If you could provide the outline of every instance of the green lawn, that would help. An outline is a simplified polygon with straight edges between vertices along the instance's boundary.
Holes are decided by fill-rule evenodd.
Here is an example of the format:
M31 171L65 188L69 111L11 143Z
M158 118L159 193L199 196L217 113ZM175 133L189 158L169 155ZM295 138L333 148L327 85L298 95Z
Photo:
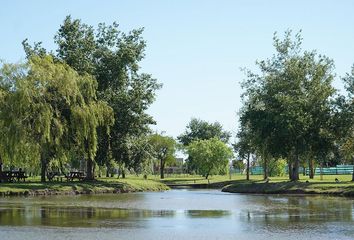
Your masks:
M161 182L175 184L192 184L196 183L199 184L208 183L208 180L201 176L195 175L189 175L184 174L180 175L167 175L164 179L160 180ZM306 180L313 182L335 182L335 178L338 178L342 182L347 182L351 181L352 175L323 175L323 180L321 180L320 176L315 176L315 178L311 179L307 176L300 175L300 182L306 182ZM209 176L209 183L223 182L226 181L245 180L246 176L247 175L235 174L230 175L222 175L224 176L219 175ZM288 176L281 177L270 177L270 182L278 182L289 181ZM250 181L263 181L263 175L250 175ZM151 179L159 179L158 176L152 176Z
M145 180L141 177L133 176L129 176L125 179L109 178L99 178L95 181L91 182L80 181L66 182L67 181L59 182L55 181L51 182L41 183L38 177L29 177L26 182L4 183L0 183L0 195L4 196L13 195L35 195L58 194L71 194L94 193L112 193L125 192L148 191L160 191L169 189L166 185L158 181L150 180Z
M351 175L323 175L323 177L317 176L313 179L309 179L308 176L300 176L300 181L296 182L289 182L288 177L270 177L270 181L267 183L263 181L261 176L252 176L250 181L248 181L241 179L234 181L229 185L223 188L223 191L229 192L240 193L260 193L283 194L324 194L333 195L354 196L354 182L351 181L352 177ZM338 178L339 182L338 183L334 180Z
M223 188L223 191L238 193L261 193L284 194L328 194L335 195L354 196L354 182L351 182L352 175L323 175L321 180L321 176L315 176L315 178L310 180L308 176L300 176L300 181L296 182L289 182L288 176L280 177L270 177L270 180L267 184L263 179L262 175L250 175L250 181L245 181L245 175L235 174L231 176L210 176L209 181L200 176L191 175L169 176L162 180L163 183L174 186L179 184L184 185L189 185L197 187ZM334 178L338 178L340 182L336 183Z
M226 186L223 191L249 193L318 193L350 195L354 195L354 182L351 182L351 175L323 175L323 180L318 176L311 180L306 176L301 176L300 182L290 183L287 176L281 177L270 177L269 183L264 183L262 175L250 175L250 181L245 181L245 175L235 174L224 176L210 176L208 180L201 176L195 175L184 175L166 175L166 178L161 180L158 175L150 175L146 181L142 176L130 175L124 179L110 178L102 177L93 182L83 182L79 181L67 182L53 182L41 183L38 177L29 177L25 183L0 183L0 195L4 196L11 195L34 195L57 194L105 193L131 192L138 191L158 191L169 189L165 184L170 185L180 184L185 185L191 184L192 185L207 185L208 187L221 188ZM335 178L339 179L341 183L335 183ZM305 182L309 179L309 183Z

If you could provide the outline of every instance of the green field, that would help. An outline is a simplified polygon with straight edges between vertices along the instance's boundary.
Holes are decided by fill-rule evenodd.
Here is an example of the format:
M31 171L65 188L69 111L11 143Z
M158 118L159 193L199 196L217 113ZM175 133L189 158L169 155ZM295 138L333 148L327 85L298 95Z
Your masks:
M173 184L195 184L193 183L199 184L208 183L208 180L201 176L195 175L167 175L161 182ZM323 175L323 181L318 174L314 179L311 179L307 176L300 175L300 182L306 182L306 180L313 182L331 182L335 183L335 178L338 178L342 182L350 182L352 177L351 175ZM209 183L214 183L228 181L234 181L245 180L246 176L239 174L232 174L231 176L229 175L219 176L221 175L211 176L209 178ZM280 182L289 181L288 176L281 177L270 177L270 182ZM250 175L250 181L256 182L263 181L263 175ZM157 179L159 178L151 176L151 179Z
M65 182L67 181L59 182L56 181L43 183L39 182L39 177L32 177L28 178L27 182L4 183L0 183L0 195L4 196L17 195L42 195L65 194L80 194L103 193L113 193L145 191L160 191L169 189L166 185L158 181L150 180L145 180L141 177L133 176L129 176L125 179L109 178L99 178L95 181L89 182L81 181Z
M172 187L178 187L178 185L197 187L223 188L222 190L226 192L239 193L249 193L272 194L322 194L348 196L354 196L354 182L351 182L352 175L323 175L323 177L317 176L313 179L309 179L308 176L300 176L300 181L296 182L290 182L287 176L281 177L271 177L268 183L265 182L262 175L250 175L250 181L245 181L245 175L236 174L238 175L226 176L214 176L210 177L209 181L204 178L197 176L183 175L185 176L170 176L160 181ZM340 182L334 182L337 177Z
M0 195L4 196L17 195L37 195L70 194L117 193L143 191L161 191L170 189L165 185L178 185L198 187L220 188L224 187L223 191L243 193L302 193L325 194L334 194L350 196L354 195L354 182L351 182L351 175L323 175L322 181L320 176L315 176L315 179L309 179L308 176L300 176L300 182L289 182L288 177L271 177L269 183L264 183L262 175L250 175L250 181L245 181L245 175L236 174L221 176L212 176L207 179L201 176L183 174L181 175L166 175L166 178L161 180L158 175L150 175L146 181L142 176L128 175L126 179L109 178L103 177L91 182L80 181L66 182L67 181L60 182L56 181L43 183L39 182L39 177L29 177L26 182L4 183L0 183ZM340 182L336 183L334 178L338 178Z

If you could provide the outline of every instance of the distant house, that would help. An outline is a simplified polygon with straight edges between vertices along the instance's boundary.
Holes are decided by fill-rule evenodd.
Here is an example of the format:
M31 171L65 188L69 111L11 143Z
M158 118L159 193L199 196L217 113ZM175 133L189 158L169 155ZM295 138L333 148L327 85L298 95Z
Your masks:
M175 164L172 166L165 167L165 173L168 174L181 174L186 172L186 168L185 170L183 165L184 163L184 159L182 158L175 158Z

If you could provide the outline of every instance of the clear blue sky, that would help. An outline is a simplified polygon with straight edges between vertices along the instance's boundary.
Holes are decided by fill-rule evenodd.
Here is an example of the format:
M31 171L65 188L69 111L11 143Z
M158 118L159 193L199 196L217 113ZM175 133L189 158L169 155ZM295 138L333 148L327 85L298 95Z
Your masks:
M139 0L113 1L103 0L91 1L87 0L29 1L1 0L0 5L0 58L13 63L24 59L21 41L27 37L30 42L41 41L47 49L54 49L53 37L66 15L71 14L73 18L80 18L85 23L96 26L100 22L110 23L117 21L124 32L134 28L146 27L143 35L147 42L146 57L142 64L142 71L150 73L165 85L158 93L157 99L149 111L159 123L153 128L165 132L169 135L176 136L182 132L191 118L195 117L210 121L219 121L226 129L235 133L237 129L237 112L241 105L240 98L241 91L239 83L244 77L239 67L247 67L253 69L255 60L269 57L274 51L272 47L272 35L276 31L282 34L288 28L295 30L303 29L304 49L315 49L335 60L338 77L349 71L354 61L354 1L298 0L289 1L275 0L216 0L212 1L202 0L198 1L188 0ZM340 89L339 80L334 84Z

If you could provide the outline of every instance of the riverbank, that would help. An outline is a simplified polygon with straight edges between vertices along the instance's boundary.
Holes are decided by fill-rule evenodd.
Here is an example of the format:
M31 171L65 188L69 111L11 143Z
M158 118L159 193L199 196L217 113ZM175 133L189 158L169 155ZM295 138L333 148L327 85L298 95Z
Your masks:
M263 176L261 175L250 175L251 181L245 181L245 175L236 174L238 175L226 176L211 176L209 180L196 175L174 176L167 177L167 178L160 181L172 188L200 188L221 189L225 192L236 193L263 194L318 194L354 197L354 182L351 182L352 175L326 175L320 176L316 175L314 179L309 179L309 177L301 175L300 177L300 181L296 182L289 182L288 177L287 176L277 177L271 177L268 183L262 180ZM339 182L334 181L337 178Z
M152 180L146 180L134 178L120 179L102 178L92 182L73 181L75 182L49 182L43 183L36 181L16 183L0 183L0 196L24 196L47 195L63 195L86 194L120 193L150 191L162 191L170 189L166 185L160 182Z
M222 192L238 193L261 194L315 194L334 195L339 196L354 197L354 183L350 181L340 182L337 183L333 181L321 181L315 180L307 182L302 181L294 182L285 181L271 182L271 181L267 183L263 181L250 181L240 180L222 188Z
M160 179L160 183L161 182L165 184L171 188L201 188L220 189L225 186L237 182L237 180L239 180L245 178L241 175L235 175L230 178L230 176L229 175L219 176L221 175L211 176L208 180L203 177L196 175L182 175L180 176L171 176L167 177L164 179Z

